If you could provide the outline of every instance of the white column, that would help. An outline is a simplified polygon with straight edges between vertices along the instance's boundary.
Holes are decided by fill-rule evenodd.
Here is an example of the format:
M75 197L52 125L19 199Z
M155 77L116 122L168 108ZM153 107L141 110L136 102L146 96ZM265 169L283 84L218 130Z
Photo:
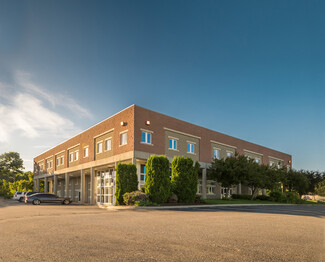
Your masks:
M46 176L44 179L44 193L48 193L48 179Z
M68 173L65 173L65 197L69 197L69 177Z
M202 199L206 199L207 198L207 194L206 190L207 186L207 175L206 177L207 169L205 168L203 168L202 173L202 183L201 181L202 187Z
M81 203L84 203L85 201L86 192L85 191L86 186L85 185L85 173L82 169L80 173L81 175L80 179L80 183L81 199Z
M57 194L57 177L58 176L54 175L53 180L53 194L57 195L55 194Z
M96 203L95 200L95 193L94 189L95 183L94 168L90 168L90 204L94 204Z
M266 189L262 189L262 194L265 195L266 195Z

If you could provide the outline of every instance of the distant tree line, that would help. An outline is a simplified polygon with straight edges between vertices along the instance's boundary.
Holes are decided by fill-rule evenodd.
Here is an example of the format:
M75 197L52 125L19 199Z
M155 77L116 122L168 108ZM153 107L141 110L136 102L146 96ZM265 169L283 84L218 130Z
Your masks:
M24 167L23 165L23 161L20 157L19 153L15 152L8 152L0 155L0 196L7 198L11 198L16 191L33 191L33 173L29 171L27 172L23 172Z
M229 189L241 183L246 185L252 189L252 194L251 199L255 198L260 189L267 189L272 192L274 191L293 192L298 193L300 197L305 194L318 194L322 195L325 190L325 173L321 173L317 171L296 170L292 169L289 170L285 167L279 168L262 164L256 163L254 159L250 159L243 155L234 154L234 156L223 159L214 159L211 164L211 166L208 171L208 177L219 182L222 187L226 188L228 194Z

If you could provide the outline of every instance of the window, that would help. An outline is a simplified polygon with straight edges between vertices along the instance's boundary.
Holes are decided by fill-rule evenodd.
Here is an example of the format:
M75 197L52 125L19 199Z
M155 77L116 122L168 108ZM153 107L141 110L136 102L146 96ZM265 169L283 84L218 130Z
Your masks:
M226 157L227 155L227 159L228 158L232 157L232 153L231 152L227 152Z
M73 159L73 153L70 153L70 162L73 162L74 157Z
M282 164L279 160L277 167L280 169L282 166Z
M260 163L260 159L255 159L255 162L259 164Z
M57 158L57 159L56 163L57 161L57 166L61 165L60 164L60 158Z
M140 173L140 180L142 181L146 181L146 166L142 164L140 170L141 170Z
M102 153L102 142L98 142L100 143L97 143L97 154L100 153Z
M84 149L84 157L88 157L89 153L89 149L90 148L86 147Z
M144 131L142 131L142 139L141 141L142 143L151 144L151 133Z
M190 153L194 154L194 144L190 143L188 143L188 147L187 152Z
M49 168L52 168L52 161L48 161L49 165Z
M207 186L207 194L214 194L213 189L215 187L211 186Z
M111 139L107 139L106 141L105 139L105 150L108 151L106 150L111 150Z
M79 151L75 151L75 160L78 160L79 158Z
M169 149L177 150L177 140L173 139L169 139Z
M126 145L127 143L127 133L122 133L120 136L120 145Z
M214 158L219 159L220 159L220 150L218 149L214 149Z
M62 156L61 159L61 165L65 164L64 163L64 156Z

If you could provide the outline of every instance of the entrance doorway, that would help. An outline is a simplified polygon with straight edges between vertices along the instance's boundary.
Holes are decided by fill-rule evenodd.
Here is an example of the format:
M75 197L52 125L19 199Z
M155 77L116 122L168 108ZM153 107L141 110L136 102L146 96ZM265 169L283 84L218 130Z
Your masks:
M97 204L102 204L113 205L114 203L114 177L113 179L114 174L114 170L113 169L109 169L105 171L97 171L96 174L97 179L96 188L97 186L96 191L97 195L96 200Z

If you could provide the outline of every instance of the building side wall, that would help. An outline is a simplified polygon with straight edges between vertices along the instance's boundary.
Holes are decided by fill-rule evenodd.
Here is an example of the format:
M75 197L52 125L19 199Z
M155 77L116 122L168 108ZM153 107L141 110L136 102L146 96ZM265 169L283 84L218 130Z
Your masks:
M135 134L134 146L135 150L160 155L166 154L166 132L166 128L180 132L190 134L200 138L199 141L199 161L201 162L210 163L213 156L212 145L213 141L232 146L236 148L237 153L244 154L245 150L251 151L256 153L256 155L263 155L263 164L269 165L269 156L271 156L283 160L283 164L291 166L291 156L287 154L274 150L252 143L233 137L208 129L168 116L155 112L135 105L135 123L134 136ZM147 145L141 143L141 129L148 129L153 132L152 139L153 146ZM150 121L150 126L146 126L146 121Z
M115 155L122 154L134 150L134 145L133 141L134 137L134 106L131 106L109 118L83 132L66 141L47 151L34 158L34 162L38 163L42 160L45 160L50 157L53 161L53 168L48 170L47 171L45 162L44 168L44 172L49 173L55 171L56 167L55 162L55 154L65 150L64 159L64 165L59 167L62 170L79 164L82 165L95 160L95 145L96 137L104 133L113 128L112 136L114 137L114 141L112 141L112 149ZM73 150L79 150L79 156L78 163L74 164L69 162L69 150L66 149L73 147ZM127 144L123 146L120 146L120 132L126 131L127 129ZM84 146L89 146L89 157L83 158L83 150ZM125 123L125 125L121 125L121 121ZM78 145L77 148L73 146Z

